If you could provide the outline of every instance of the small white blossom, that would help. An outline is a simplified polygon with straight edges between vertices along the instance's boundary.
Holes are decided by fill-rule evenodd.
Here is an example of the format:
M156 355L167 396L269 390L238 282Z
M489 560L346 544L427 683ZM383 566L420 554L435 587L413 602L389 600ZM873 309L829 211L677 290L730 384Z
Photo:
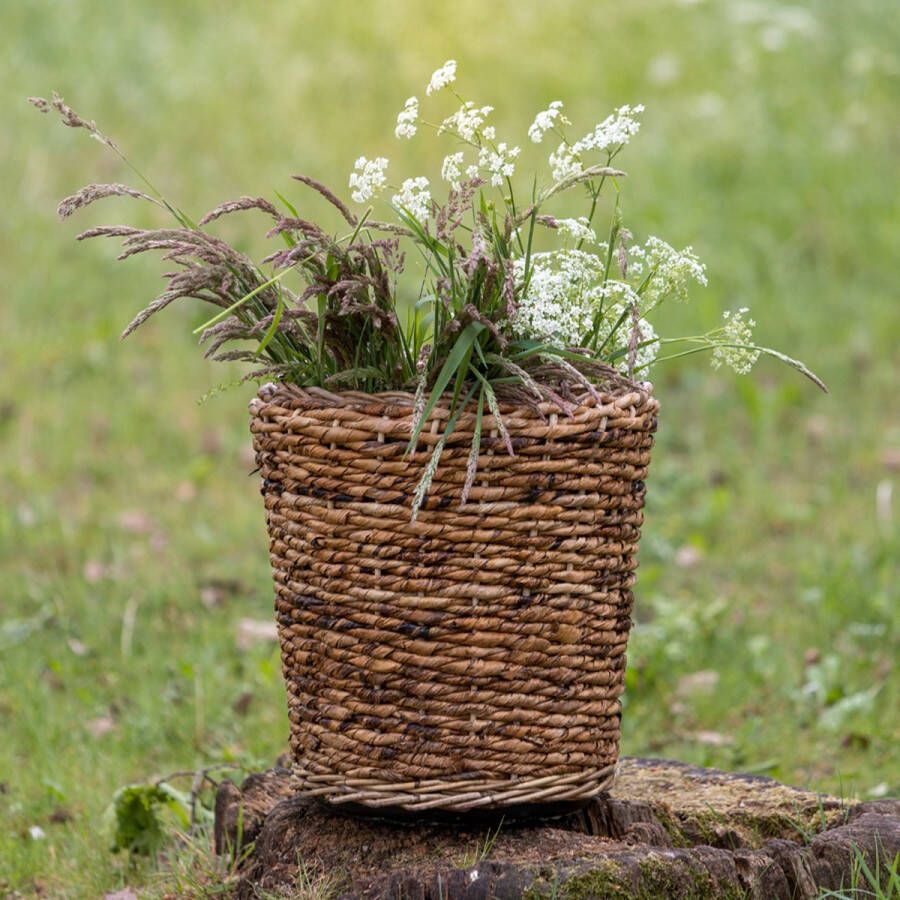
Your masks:
M373 160L369 160L363 155L356 160L354 172L350 175L349 184L353 201L359 203L367 202L377 195L386 185L385 171L389 161L383 157L379 157Z
M648 271L654 273L644 293L645 302L652 305L669 296L679 301L686 301L688 294L688 288L692 281L706 287L707 281L705 267L699 260L690 246L678 251L657 237L650 236L642 250L636 247L629 250L629 255L634 259L641 260Z
M604 264L596 255L575 250L534 253L527 293L520 298L514 326L524 336L551 340L561 346L578 346L591 328L595 309L603 297L602 279ZM520 259L514 262L514 271L517 281L521 282L524 276L524 260Z
M590 226L587 217L581 217L577 219L561 219L557 220L557 230L564 235L576 240L596 244L597 240L595 232Z
M461 151L447 155L444 159L441 171L441 178L445 181L449 183L454 190L460 190L461 170L463 161L464 153Z
M471 101L466 101L459 110L444 120L439 129L439 133L449 130L456 133L464 140L473 144L481 134L481 128L486 118L493 110L492 106L476 107Z
M579 152L573 147L564 142L559 145L556 151L550 154L549 163L553 179L558 182L579 174L583 170Z
M445 87L456 80L456 72L457 64L455 60L448 60L439 69L435 70L426 89L426 94L429 96Z
M504 179L513 176L515 169L514 160L519 156L520 150L519 146L508 148L504 141L497 145L495 150L487 147L481 148L479 155L479 167L490 174L490 181L493 186L499 186L503 184Z
M466 174L467 178L472 179L476 179L479 175L479 167L475 164L471 164L466 169Z
M729 366L738 374L748 374L759 357L760 351L750 346L728 346L732 345L752 345L753 341L752 329L756 324L754 320L745 317L749 310L745 307L733 312L727 310L723 315L724 324L713 336L714 349L711 363L712 367L717 369L724 364Z
M540 143L546 132L554 128L558 120L564 124L568 124L568 120L562 115L561 111L563 107L563 103L557 100L552 102L547 110L542 111L537 114L532 124L528 130L528 136L535 143Z
M429 217L431 209L431 195L429 189L429 180L423 176L405 180L401 186L399 193L393 196L392 203L395 207L402 207L420 223L426 222Z
M609 279L600 288L605 305L611 310L615 308L616 314L612 318L611 326L615 325L624 309L632 307L639 299L638 295L631 285L624 281Z
M418 99L414 96L407 99L405 103L404 108L397 116L397 122L395 130L395 135L398 139L403 138L410 139L417 133L417 127L416 123L418 119L419 111Z
M645 248L636 244L633 245L629 244L624 250L624 255L627 265L627 272L630 277L634 278L642 276L645 270L647 255ZM608 244L604 241L601 245L603 249L597 252L608 252Z
M636 117L644 111L644 106L639 104L633 107L629 105L622 106L595 127L593 131L577 142L573 148L578 154L591 150L601 151L629 143L631 137L639 131L640 123Z

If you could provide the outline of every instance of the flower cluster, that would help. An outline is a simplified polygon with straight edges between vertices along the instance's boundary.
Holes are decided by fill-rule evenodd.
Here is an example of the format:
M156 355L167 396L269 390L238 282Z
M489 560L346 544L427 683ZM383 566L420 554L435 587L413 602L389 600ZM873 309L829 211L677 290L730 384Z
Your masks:
M638 133L640 124L637 118L644 110L644 106L640 104L633 107L628 105L622 106L596 126L594 130L578 141L575 146L578 152L597 151L602 151L620 147L629 143L631 137Z
M458 191L461 185L462 171L464 156L462 150L448 155L444 159L441 171L441 178L450 184L451 188ZM474 167L473 175L477 173L477 167Z
M495 130L493 126L482 127L487 117L493 110L493 106L476 107L472 101L466 101L457 111L443 121L440 127L439 132L448 131L456 135L466 142L472 144L482 141L492 141L495 137Z
M548 161L553 179L557 182L563 182L581 173L583 168L580 156L571 146L564 142L559 145L556 151L551 153Z
M576 219L572 218L562 219L556 220L557 229L559 233L580 243L585 243L596 244L597 238L595 231L591 228L589 220L585 215Z
M577 250L560 250L535 253L531 260L530 279L519 300L513 327L524 337L533 336L550 340L563 346L581 347L591 329L594 315L603 298L603 264L597 255ZM513 262L517 284L524 285L525 259L517 259Z
M514 160L519 156L521 149L517 146L509 148L504 141L491 148L486 146L481 148L478 159L478 167L489 175L491 185L496 187L501 185L514 174L515 168Z
M562 114L563 102L558 100L552 102L548 109L538 113L528 131L529 138L535 143L540 143L543 139L545 133L557 127L557 123L562 124L570 124L569 120Z
M640 296L632 285L627 282L604 278L604 260L595 253L572 249L535 254L527 288L521 296L514 324L524 336L535 336L570 347L583 347L592 341L602 347L604 356L624 372L648 369L658 355L660 343L651 323L634 313L640 309ZM524 280L524 264L517 260L515 267L517 280Z
M593 130L580 139L573 143L563 140L549 158L549 163L554 179L559 182L579 174L583 169L583 155L592 151L605 151L609 160L621 150L640 129L640 123L637 117L644 111L644 106L639 104L635 106L624 105L595 126ZM568 120L560 120L562 124L566 124ZM537 117L545 116L550 110ZM537 118L532 128L538 123ZM543 137L542 130L539 137Z
M366 203L375 197L383 190L387 183L385 172L389 161L382 156L369 161L365 156L360 156L355 163L355 171L350 175L349 184L353 201L357 203Z
M392 199L392 205L396 208L402 209L409 213L413 218L422 223L428 220L431 209L431 196L429 188L429 180L425 177L420 177L405 179L399 191Z
M413 96L408 99L397 117L397 123L395 129L395 137L410 139L417 133L417 122L419 114L419 105L417 97Z
M760 349L754 345L752 330L756 324L754 320L745 317L749 310L746 306L735 311L724 311L723 316L724 325L710 335L713 344L712 359L712 367L717 368L724 364L730 367L739 374L748 374L760 356Z
M632 248L631 256L642 262L651 278L647 289L645 302L652 306L663 299L670 298L682 302L687 300L689 288L692 282L703 286L707 285L706 267L699 260L691 247L687 247L679 251L657 237L650 237L643 248ZM643 274L643 268L635 267L635 272Z
M456 80L456 74L457 64L455 60L449 60L433 73L426 89L426 94L429 96L441 90L449 84Z

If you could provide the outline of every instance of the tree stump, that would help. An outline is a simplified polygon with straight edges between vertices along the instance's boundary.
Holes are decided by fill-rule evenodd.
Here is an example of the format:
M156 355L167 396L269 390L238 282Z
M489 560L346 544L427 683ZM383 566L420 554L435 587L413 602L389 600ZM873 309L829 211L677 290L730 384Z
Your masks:
M225 780L217 794L215 829L217 853L233 853L239 861L237 897L248 898L305 888L299 895L371 898L598 898L759 898L763 900L813 898L823 889L849 888L855 858L862 853L871 869L888 865L900 851L900 800L850 803L785 786L769 778L727 773L664 760L624 758L612 793L593 800L585 809L550 820L483 823L385 820L355 816L293 795L289 770L279 767L248 777L240 787Z

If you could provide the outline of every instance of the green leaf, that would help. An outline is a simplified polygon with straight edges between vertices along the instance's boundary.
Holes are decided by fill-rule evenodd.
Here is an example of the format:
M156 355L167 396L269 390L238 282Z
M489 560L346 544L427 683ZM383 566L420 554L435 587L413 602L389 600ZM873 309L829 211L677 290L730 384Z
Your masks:
M299 214L295 206L289 201L278 191L273 191L278 198L292 215L292 216L299 219Z
M536 189L536 178L532 190L532 208L529 217L529 231L527 241L523 274L523 284L522 288L523 292L527 292L531 277L531 265L533 242L535 227L539 206L534 200Z
M264 290L280 281L291 269L285 269L277 275L265 282L259 285L254 289L241 297L227 308L222 310L217 314L207 321L193 330L192 334L198 334L221 321L245 303L259 294Z
M299 215L295 207L281 194L277 190L274 194L278 197L288 210L295 218L299 218ZM296 241L292 234L288 231L282 231L281 236L283 240L288 247L292 247L296 246Z
M284 309L283 291L279 290L277 307L271 323L259 345L256 351L257 356L262 354L272 339L276 332L280 323Z
M468 324L459 335L438 376L422 415L414 430L407 448L407 453L411 452L416 445L421 430L452 377L457 373L464 360L471 351L472 345L480 333L485 330L485 326L478 322L473 321Z
M174 813L177 820L186 828L190 823L190 798L166 783L155 784L133 784L120 788L114 795L111 807L107 815L112 824L113 852L123 850L136 855L156 855L168 838L170 829L162 815L167 811Z

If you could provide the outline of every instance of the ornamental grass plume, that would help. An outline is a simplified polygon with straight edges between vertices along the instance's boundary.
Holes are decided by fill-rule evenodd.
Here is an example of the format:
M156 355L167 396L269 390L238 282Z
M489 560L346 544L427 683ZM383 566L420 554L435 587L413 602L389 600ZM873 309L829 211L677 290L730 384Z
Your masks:
M81 117L59 97L29 99L44 114L54 110L66 126L84 130L118 156L142 181L143 191L121 184L91 184L59 204L63 219L100 199L123 196L150 202L174 217L174 226L145 229L117 226L93 227L78 238L108 237L122 240L120 259L153 251L173 265L164 290L134 317L122 337L177 300L192 299L207 304L214 314L196 331L208 357L248 363L247 378L271 378L300 385L371 392L404 390L414 393L414 411L408 451L414 454L423 427L440 399L449 406L444 428L427 461L414 500L414 515L422 503L462 409L476 409L476 424L461 502L465 503L476 474L484 410L492 416L508 453L515 453L500 411L500 398L527 405L542 415L548 402L569 416L581 398L646 375L657 362L706 351L714 364L747 373L763 354L792 365L823 389L825 384L799 361L755 343L746 308L725 315L722 326L703 335L659 337L650 321L662 303L687 300L690 289L707 285L706 269L689 246L680 251L654 235L638 245L624 226L618 197L624 173L613 164L639 130L642 105L623 105L577 139L558 99L537 115L525 134L535 145L554 138L545 171L520 177L521 147L510 138L500 139L490 119L494 107L465 98L456 90L457 64L451 59L433 73L424 91L431 105L446 107L431 123L422 117L419 98L409 97L396 117L395 137L407 141L427 129L451 143L434 180L423 174L395 180L386 157L357 156L347 181L354 208L318 180L302 174L293 177L329 202L345 225L341 233L331 234L285 199L243 197L223 203L195 222L140 172L94 122ZM270 222L265 235L280 246L257 262L206 229L222 217L250 211L263 214ZM555 208L561 194L581 193L587 210L581 217L560 217ZM597 234L604 193L614 194L603 239ZM457 109L445 111L449 96Z

